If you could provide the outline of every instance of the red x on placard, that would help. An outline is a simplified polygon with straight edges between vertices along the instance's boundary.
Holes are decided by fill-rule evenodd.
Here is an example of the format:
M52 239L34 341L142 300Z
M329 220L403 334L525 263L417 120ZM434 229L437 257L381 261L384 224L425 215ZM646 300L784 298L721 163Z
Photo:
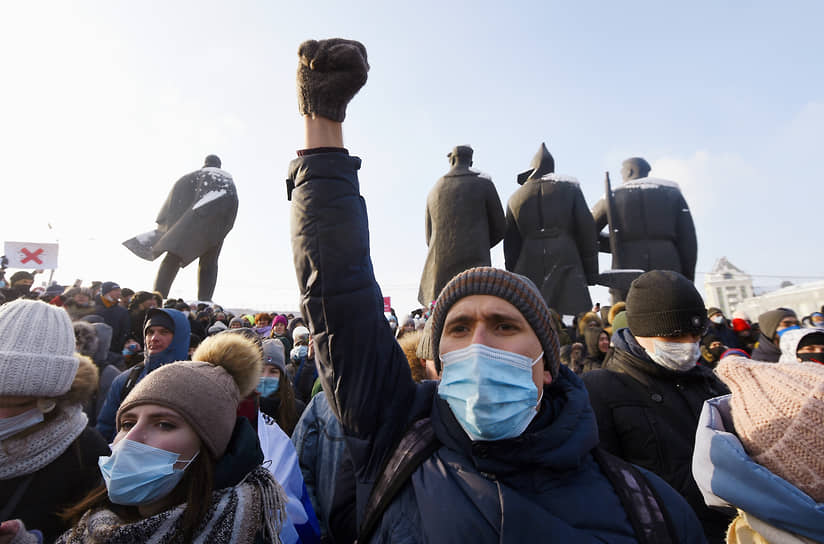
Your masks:
M19 262L26 263L33 260L37 264L42 264L43 262L38 256L43 253L43 249L39 247L36 251L32 252L25 248L22 248L21 251L26 257Z

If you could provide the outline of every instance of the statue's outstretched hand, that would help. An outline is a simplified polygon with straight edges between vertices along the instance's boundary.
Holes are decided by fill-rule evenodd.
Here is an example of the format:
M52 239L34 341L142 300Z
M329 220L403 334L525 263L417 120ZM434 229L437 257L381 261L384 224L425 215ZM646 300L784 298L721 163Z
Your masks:
M323 117L340 123L344 120L348 103L366 82L369 66L365 47L358 41L336 38L317 41L309 40L302 43L298 48L299 62L297 73L297 90L300 114L314 117Z

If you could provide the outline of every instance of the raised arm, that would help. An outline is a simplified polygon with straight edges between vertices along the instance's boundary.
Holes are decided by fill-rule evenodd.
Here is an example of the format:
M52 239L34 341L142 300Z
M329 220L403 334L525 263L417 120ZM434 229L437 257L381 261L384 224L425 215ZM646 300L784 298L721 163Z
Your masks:
M313 335L320 377L330 406L342 424L354 462L363 480L378 472L383 459L403 432L411 412L415 390L404 354L396 342L383 313L383 298L375 279L370 258L368 225L365 203L359 193L358 171L361 161L343 149L342 126L346 104L365 82L368 68L365 48L359 43L346 40L306 41L299 49L298 88L300 111L304 115L306 149L291 163L289 175L293 182L291 224L293 254L303 310Z

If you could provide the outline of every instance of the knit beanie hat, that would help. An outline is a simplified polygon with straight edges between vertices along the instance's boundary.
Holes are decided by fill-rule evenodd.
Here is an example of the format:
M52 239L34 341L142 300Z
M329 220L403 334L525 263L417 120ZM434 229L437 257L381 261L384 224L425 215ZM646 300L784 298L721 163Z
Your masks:
M740 318L734 318L732 321L732 327L735 333L751 330L751 326L744 320Z
M273 326L279 324L283 324L284 326L288 325L288 321L285 315L277 315L274 320L272 324Z
M122 414L134 407L149 404L158 405L174 410L193 428L215 459L220 459L225 452L235 426L239 401L254 390L261 372L261 355L256 345L241 335L233 334L219 334L203 341L191 357L197 361L178 362L164 365L150 373L140 381L124 400L117 412L117 429L120 430Z
M243 327L249 326L248 325L248 321L247 321L241 317L235 317L230 320L229 324L230 328L232 324L239 324Z
M512 304L519 310L531 327L542 345L547 368L553 377L557 376L560 363L558 338L551 322L550 312L540 292L532 281L525 277L508 271L490 267L476 267L465 271L455 276L442 290L435 304L432 319L432 354L436 367L440 370L439 346L445 320L449 310L458 300L471 295L489 295L498 297Z
M165 328L174 333L175 331L175 324L173 319L167 312L162 309L154 308L150 308L146 314L143 330L145 335L147 329L152 326L160 326Z
M308 342L310 334L309 329L303 326L298 326L293 330L292 335L293 341L296 345L299 342Z
M282 377L286 375L285 360L285 349L282 343L279 339L266 339L262 341L263 357L263 364L277 367L281 372Z
M824 419L824 366L806 363L762 363L730 356L720 362L715 371L732 391L731 408L733 421L736 433L752 459L775 474L797 487L817 502L824 502L824 434L821 430Z
M120 286L115 282L107 281L102 284L100 294L104 295L108 293L113 290L120 289Z
M627 321L630 330L635 337L673 337L688 334L703 334L707 318L703 300L692 282L679 273L667 270L654 270L643 274L632 282L626 301Z
M778 309L769 311L759 315L758 321L760 330L767 338L771 339L775 336L776 330L781 320L787 317L796 317L796 314L792 310L780 308Z
M225 330L228 328L225 323L221 321L217 321L207 330L208 334L216 334Z
M807 334L800 340L797 346L797 349L813 345L824 345L824 331L815 331Z
M0 307L0 395L15 396L56 397L69 391L79 366L79 361L75 356L75 337L71 321L66 311L61 308L39 301L18 299Z

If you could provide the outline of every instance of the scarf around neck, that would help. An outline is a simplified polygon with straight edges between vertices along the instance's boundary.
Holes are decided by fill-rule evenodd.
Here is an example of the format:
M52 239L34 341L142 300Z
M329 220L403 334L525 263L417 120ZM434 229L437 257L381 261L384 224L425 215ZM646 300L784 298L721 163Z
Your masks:
M80 435L87 426L88 420L79 403L66 406L57 405L57 413L54 417L43 422L28 431L13 435L0 442L0 480L5 480L37 472L57 459Z
M279 535L285 516L286 494L267 469L259 466L252 471L236 486L214 491L206 516L195 531L192 543L237 544L252 544L258 533L262 533L265 541L280 543ZM56 542L60 544L86 544L104 542L108 544L131 544L137 542L149 542L157 544L183 543L182 518L186 505L182 504L170 509L132 523L123 520L110 510L104 508L85 512L75 528L64 533Z

